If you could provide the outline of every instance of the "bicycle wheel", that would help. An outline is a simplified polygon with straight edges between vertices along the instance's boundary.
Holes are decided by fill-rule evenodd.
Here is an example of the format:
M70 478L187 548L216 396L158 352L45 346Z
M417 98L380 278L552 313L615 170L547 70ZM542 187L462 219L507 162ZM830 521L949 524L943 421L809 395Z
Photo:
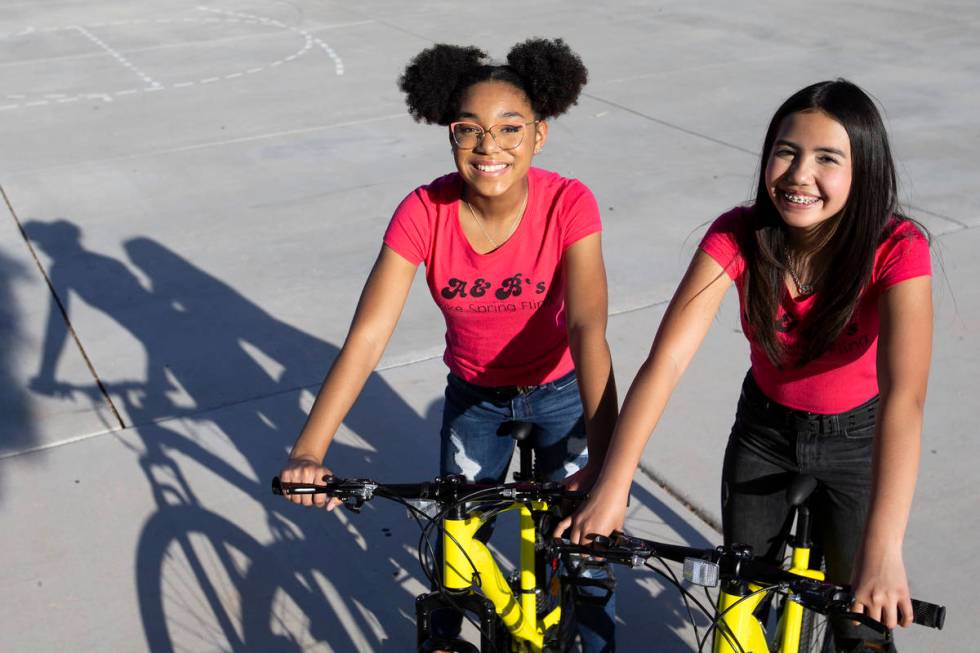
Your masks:
M803 609L798 652L801 653L832 653L832 638L826 617L810 610ZM781 619L785 605L790 601L784 594L775 593L772 600L772 608L769 612L769 618L765 620L768 642L770 650L778 650L782 634L777 627ZM825 646L825 640L830 643Z
M354 611L336 600L336 592L329 592L328 579L314 569L293 568L288 553L276 549L290 545L285 541L265 546L228 519L199 507L182 505L162 508L145 524L137 550L137 589L147 648L154 653L172 653L176 651L284 651L369 651L374 649L369 629Z
M825 616L804 608L802 620L799 653L833 653L834 649L832 635L828 620ZM810 566L814 569L818 569L826 573L826 565L823 557L817 549L811 552Z
M137 549L137 588L143 624L149 650L155 653L171 653L175 651L245 651L242 621L238 603L241 574L238 570L242 562L254 559L260 545L238 527L218 516L190 505L160 509L144 526Z
M557 521L557 516L550 514L537 515L535 553L537 608L538 618L542 618L555 607L559 606L561 610L559 622L546 635L542 653L565 653L574 650L576 638L575 599L574 593L569 585L561 580L561 559L550 553L550 535Z
M542 653L566 653L573 650L576 636L576 631L574 613L574 596L560 580L557 571L553 579L547 577L542 580L540 576L537 590L537 617L540 619L557 606L561 609L559 621L545 635L543 644Z
M799 648L799 653L833 653L832 638L826 617L810 610L804 608L802 620Z

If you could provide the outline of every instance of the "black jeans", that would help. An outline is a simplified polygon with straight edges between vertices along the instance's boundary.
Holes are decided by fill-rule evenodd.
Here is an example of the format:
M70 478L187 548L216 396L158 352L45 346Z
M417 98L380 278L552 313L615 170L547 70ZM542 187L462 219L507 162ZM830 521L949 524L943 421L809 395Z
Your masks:
M746 376L725 456L722 477L722 513L725 544L739 543L752 546L754 553L781 559L783 552L781 547L791 510L786 501L786 489L796 473L805 473L817 478L818 486L809 502L812 517L814 548L821 553L826 563L828 580L840 584L849 584L855 558L861 545L869 503L872 478L871 460L878 400L877 396L847 412L830 415L816 414L793 410L769 400L757 386L750 371ZM859 639L891 643L890 635L880 635L863 626L855 627L849 621L839 620L832 623L839 650L845 650Z

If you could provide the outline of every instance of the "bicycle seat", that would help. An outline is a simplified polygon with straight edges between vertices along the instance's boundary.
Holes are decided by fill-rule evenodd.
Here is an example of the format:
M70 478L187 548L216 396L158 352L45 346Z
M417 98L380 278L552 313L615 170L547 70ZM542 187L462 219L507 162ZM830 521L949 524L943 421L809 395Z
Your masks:
M818 486L817 480L812 476L805 474L797 474L787 489L786 494L787 503L793 507L798 507L804 504Z
M533 429L533 423L515 421L510 424L512 424L510 433L513 439L519 443L528 439Z

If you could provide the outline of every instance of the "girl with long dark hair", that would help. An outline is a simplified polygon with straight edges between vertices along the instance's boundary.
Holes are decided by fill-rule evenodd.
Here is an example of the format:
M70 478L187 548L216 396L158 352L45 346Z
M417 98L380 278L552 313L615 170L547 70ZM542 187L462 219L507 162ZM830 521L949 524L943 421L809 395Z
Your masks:
M445 361L449 368L441 433L440 474L459 473L478 481L500 481L505 475L514 446L506 424L515 421L531 422L538 471L556 480L577 472L569 485L587 488L595 478L617 415L617 398L606 336L607 292L600 240L601 223L597 203L584 183L531 166L548 139L548 120L562 114L575 103L588 75L580 59L562 40L533 39L514 46L503 65L489 63L485 53L474 47L438 45L418 53L399 80L411 114L418 120L447 127L456 171L412 191L397 208L386 232L380 254L365 285L346 341L279 476L285 481L317 483L330 472L322 463L334 434L380 358L399 317L418 265L424 262L428 287L447 324ZM613 602L603 607L582 604L576 610L583 647L586 652L613 651ZM451 639L459 629L460 617L449 616L433 626ZM308 495L291 499L305 505L337 505ZM602 571L587 566L583 573L601 576ZM595 461L587 463L586 446Z
M811 503L830 581L854 584L857 609L892 627L911 624L912 614L902 548L917 472L932 333L931 274L928 239L915 223L897 213L895 170L884 126L873 101L857 86L839 79L811 85L794 94L777 110L766 133L755 202L725 213L712 224L669 305L647 358L627 396L604 464L589 500L569 522L575 543L622 526L632 474L674 388L701 343L732 281L739 293L743 331L749 340L751 367L744 380L723 466L722 509L725 541L751 545L757 554L771 551L787 515L784 491L797 471L816 476L819 484ZM845 651L876 635L843 622L833 624L838 648Z

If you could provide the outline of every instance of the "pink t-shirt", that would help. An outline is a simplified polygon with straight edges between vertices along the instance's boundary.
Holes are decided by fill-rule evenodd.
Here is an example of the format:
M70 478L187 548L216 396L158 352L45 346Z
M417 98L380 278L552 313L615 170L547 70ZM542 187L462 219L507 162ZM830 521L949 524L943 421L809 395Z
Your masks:
M735 235L748 219L751 208L738 207L720 216L711 226L699 247L722 265L738 287L743 331L749 339L752 375L760 389L773 401L792 408L822 414L840 413L856 407L878 394L876 359L879 325L878 302L882 291L904 280L932 274L928 240L910 221L900 221L877 249L870 282L859 301L852 320L828 351L802 367L786 366L782 369L775 367L750 335L745 312L745 265ZM801 339L797 325L804 319L819 293L795 300L787 289L776 317L776 333L788 352L799 346Z
M424 262L430 291L447 324L445 361L455 375L482 386L537 385L559 378L573 369L565 324L563 254L572 243L601 230L598 206L590 190L581 182L533 167L528 172L528 197L525 215L511 238L495 251L480 255L471 247L458 221L462 181L457 173L446 175L410 193L396 210L383 239L386 245L413 264Z

